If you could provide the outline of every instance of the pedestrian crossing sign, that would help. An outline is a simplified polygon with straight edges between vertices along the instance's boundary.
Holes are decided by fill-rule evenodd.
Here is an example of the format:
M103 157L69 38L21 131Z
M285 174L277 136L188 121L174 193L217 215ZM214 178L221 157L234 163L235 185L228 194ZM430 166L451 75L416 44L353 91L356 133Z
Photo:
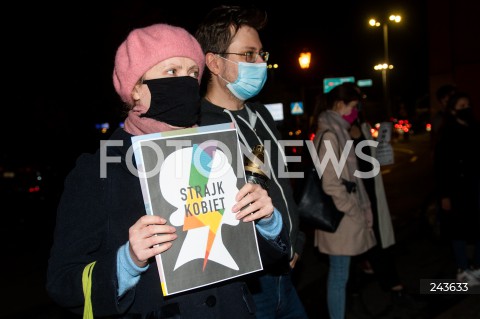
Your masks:
M303 102L291 102L290 104L291 114L294 115L302 115L304 113Z

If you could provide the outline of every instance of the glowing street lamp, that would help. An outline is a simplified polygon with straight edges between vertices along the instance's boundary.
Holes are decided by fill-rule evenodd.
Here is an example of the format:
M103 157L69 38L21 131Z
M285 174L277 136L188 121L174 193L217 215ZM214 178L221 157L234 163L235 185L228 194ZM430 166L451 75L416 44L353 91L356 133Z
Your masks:
M310 66L311 58L311 52L308 51L304 49L305 50L299 54L298 60L300 67L302 70L308 70ZM302 82L301 89L301 99L302 103L305 103L306 99L306 92L307 78L304 78ZM300 117L296 116L296 126L301 128ZM305 71L304 75L306 76L309 72Z
M397 23L401 22L402 18L400 15L396 15L392 14L386 22L381 22L374 18L369 19L369 25L373 27L378 27L383 26L384 53L384 63L380 64L382 66L377 68L378 65L373 68L376 70L382 70L382 78L384 94L384 97L387 109L388 115L390 118L392 115L391 106L388 89L387 82L387 70L392 69L394 66L389 64L388 37L388 23Z
M374 70L384 70L391 69L389 70L393 69L394 66L390 64L384 63L380 63L382 64L378 64L374 66Z
M384 49L384 59L385 63L389 63L388 46L388 27L389 23L387 22L383 22L383 23L372 17L369 21L369 25L373 27L378 27L383 26ZM390 23L400 23L402 19L400 15L390 15L388 20L392 22Z
M299 57L298 59L301 69L308 69L310 65L311 59L311 53L309 52L302 52Z

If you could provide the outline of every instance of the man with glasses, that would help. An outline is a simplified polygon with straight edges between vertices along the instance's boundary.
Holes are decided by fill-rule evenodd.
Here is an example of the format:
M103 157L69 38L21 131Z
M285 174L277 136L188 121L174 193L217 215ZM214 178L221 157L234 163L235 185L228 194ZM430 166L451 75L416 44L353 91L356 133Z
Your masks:
M289 178L282 177L281 172L287 172L286 157L279 143L281 136L270 113L263 104L254 103L249 100L260 92L267 78L267 61L270 54L263 50L258 32L266 25L266 12L253 8L244 8L236 6L221 6L211 10L199 26L195 35L206 56L206 70L202 84L206 85L201 106L200 125L207 125L234 122L243 148L250 153L259 145L264 146L265 151L263 160L266 169L265 173L269 178L267 188L275 210L281 214L272 214L269 218L281 218L289 231L291 245L289 258L275 264L265 265L262 272L252 274L248 280L250 289L253 295L257 310L256 318L308 318L291 279L291 272L301 252L305 240L304 234L299 231L299 223L297 211Z
M221 52L216 54L223 55L233 54L236 55L243 56L245 57L245 61L249 63L256 63L256 60L257 62L259 55L266 63L268 60L269 56L269 52L262 51L256 52L252 51L248 51L243 53L225 52Z

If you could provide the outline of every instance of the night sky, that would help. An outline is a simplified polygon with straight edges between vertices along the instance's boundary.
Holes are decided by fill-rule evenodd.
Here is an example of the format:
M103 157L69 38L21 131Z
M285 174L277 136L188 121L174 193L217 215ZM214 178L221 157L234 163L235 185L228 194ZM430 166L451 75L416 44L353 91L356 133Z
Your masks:
M4 106L7 111L3 117L2 138L6 155L26 160L69 161L83 151L94 151L98 146L98 137L94 128L95 123L120 121L122 106L112 86L112 73L115 50L131 29L161 22L182 26L193 32L204 15L217 4L234 2L203 2L193 6L181 1L172 1L168 4L158 1L115 1L108 9L97 7L107 5L96 1L67 1L60 5L17 2L14 9L3 14L11 14L16 22L4 29L3 46L7 57L4 61L4 84ZM270 52L270 62L281 65L274 75L276 82L293 87L299 83L305 83L311 86L320 86L324 77L354 76L358 79L372 78L377 87L381 86L381 74L372 67L383 60L383 41L381 28L373 29L368 26L368 17L387 18L391 12L403 15L402 23L389 28L389 44L390 62L396 66L390 77L392 99L405 101L411 107L428 92L428 80L426 11L424 2L416 0L388 1L371 0L363 1L321 1L300 7L300 2L292 2L292 7L264 1L255 3L267 11L270 21L261 36L265 50ZM312 52L312 64L306 76L299 68L297 58L304 48ZM260 97L268 103L268 95ZM68 144L61 144L61 140L68 140Z

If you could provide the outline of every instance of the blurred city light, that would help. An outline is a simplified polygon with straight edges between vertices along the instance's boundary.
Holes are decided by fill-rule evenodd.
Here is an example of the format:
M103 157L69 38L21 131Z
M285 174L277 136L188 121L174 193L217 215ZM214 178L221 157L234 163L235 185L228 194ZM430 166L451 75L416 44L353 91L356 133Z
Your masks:
M95 124L95 128L100 131L100 132L104 134L107 133L110 127L109 123L107 122L103 123L101 123Z
M370 26L374 27L378 27L382 24L375 19L373 18L369 20L369 22Z
M302 52L299 57L298 59L301 69L307 69L310 67L311 57L311 52Z
M374 66L374 70L382 70L393 69L394 67L395 66L385 63L380 63L382 64L378 64Z
M390 15L389 20L394 22L399 23L401 20L401 16L399 15Z

